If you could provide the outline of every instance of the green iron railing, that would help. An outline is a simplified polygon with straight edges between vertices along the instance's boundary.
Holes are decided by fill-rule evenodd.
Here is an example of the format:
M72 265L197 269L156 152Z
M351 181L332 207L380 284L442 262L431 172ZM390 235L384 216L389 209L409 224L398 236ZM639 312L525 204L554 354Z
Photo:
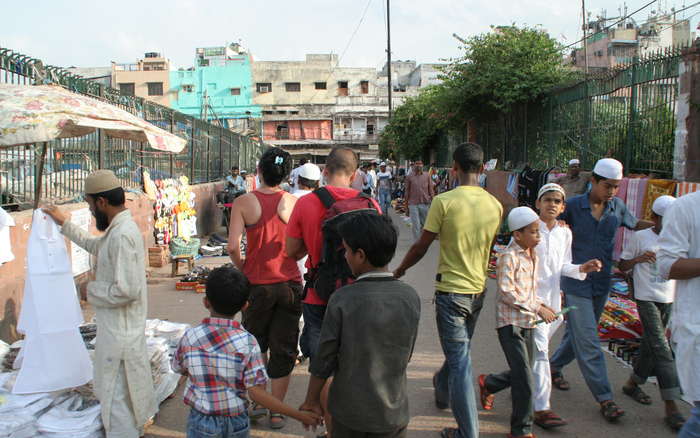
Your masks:
M496 120L480 125L478 137L489 157L501 159L503 163L510 162L514 167L521 163L527 163L536 168L545 168L553 166L565 167L570 158L579 158L585 168L590 169L599 158L610 156L623 161L627 172L652 174L669 178L673 173L673 155L676 124L675 107L678 91L679 68L683 47L664 50L589 78L570 87L551 91L538 101L513 106L507 114L503 114Z
M232 166L252 170L263 149L263 143L257 139L239 134L209 122L203 121L139 97L122 95L120 91L83 78L58 67L44 65L41 61L5 48L0 48L0 83L32 85L37 84L59 84L74 92L91 96L118 106L162 128L188 140L187 146L179 155L151 150L144 144L127 140L108 138L101 130L83 137L50 141L45 161L42 192L45 199L60 203L80 199L85 176L92 170L103 168L114 170L126 187L137 188L141 186L142 170L148 170L154 179L187 176L193 184L221 180ZM12 205L22 208L30 206L33 201L38 170L38 145L0 148L0 205Z

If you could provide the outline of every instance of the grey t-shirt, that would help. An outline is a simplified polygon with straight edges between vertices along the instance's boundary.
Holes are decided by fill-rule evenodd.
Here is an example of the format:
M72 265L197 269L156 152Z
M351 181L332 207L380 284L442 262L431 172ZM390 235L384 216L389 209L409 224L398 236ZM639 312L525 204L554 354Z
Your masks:
M335 421L359 431L371 433L384 433L406 426L409 421L406 369L414 348L420 316L420 300L415 290L406 284L391 277L367 277L340 289L331 296L325 315L317 355L311 360L310 371L312 375L323 378L334 376L329 398L329 409Z

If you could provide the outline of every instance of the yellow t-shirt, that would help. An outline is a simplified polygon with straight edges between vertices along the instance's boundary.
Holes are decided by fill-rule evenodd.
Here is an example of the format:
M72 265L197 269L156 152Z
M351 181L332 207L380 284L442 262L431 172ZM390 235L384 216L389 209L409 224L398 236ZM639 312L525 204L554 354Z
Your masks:
M484 290L491 245L499 229L502 217L502 206L498 200L481 187L471 186L459 186L454 189L439 195L433 199L423 230L439 234L440 256L436 285L437 291L467 294L479 293Z

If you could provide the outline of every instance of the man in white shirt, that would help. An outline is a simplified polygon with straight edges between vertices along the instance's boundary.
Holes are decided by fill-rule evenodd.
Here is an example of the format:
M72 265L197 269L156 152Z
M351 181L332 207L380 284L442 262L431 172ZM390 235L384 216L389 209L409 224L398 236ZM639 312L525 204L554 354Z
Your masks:
M665 421L673 430L678 431L685 421L676 404L681 397L681 391L672 350L666 339L666 331L675 294L675 281L665 279L660 276L656 260L656 255L659 249L659 234L662 229L662 217L676 199L670 196L661 196L655 200L652 207L654 224L653 228L635 232L623 250L618 266L621 271L633 271L633 289L639 315L644 330L640 350L640 355L634 366L633 373L623 387L623 392L642 404L651 404L651 399L640 387L652 374L657 377L661 396L665 403L666 416Z
M659 241L659 251L657 255L657 266L661 277L676 280L676 294L672 314L672 340L676 357L677 372L684 395L694 401L694 407L691 412L691 416L681 430L678 436L682 438L700 437L700 349L697 344L700 333L700 271L700 191L677 198L674 204L664 215L663 226Z
M289 178L289 182L292 187L292 193L294 193L294 191L298 190L298 178L302 167L306 164L307 164L307 159L303 158L302 157L299 162L298 166L291 171Z
M377 184L378 200L383 214L388 214L391 204L392 181L393 177L392 173L388 170L385 162L380 163L380 171L377 175Z
M376 198L377 196L377 184L378 186L377 174L376 170L378 162L375 160L370 163L368 171L368 175L371 176L371 196Z

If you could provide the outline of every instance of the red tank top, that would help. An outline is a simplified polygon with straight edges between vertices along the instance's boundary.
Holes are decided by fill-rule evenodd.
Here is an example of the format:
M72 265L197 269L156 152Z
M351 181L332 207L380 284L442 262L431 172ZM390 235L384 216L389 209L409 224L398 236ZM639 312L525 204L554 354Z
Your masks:
M247 238L247 251L244 272L251 284L271 284L289 281L301 282L301 276L296 261L286 255L285 241L287 224L282 221L277 213L278 205L284 195L282 191L271 194L265 194L258 191L253 191L261 207L261 216L257 223L253 225L246 226Z

